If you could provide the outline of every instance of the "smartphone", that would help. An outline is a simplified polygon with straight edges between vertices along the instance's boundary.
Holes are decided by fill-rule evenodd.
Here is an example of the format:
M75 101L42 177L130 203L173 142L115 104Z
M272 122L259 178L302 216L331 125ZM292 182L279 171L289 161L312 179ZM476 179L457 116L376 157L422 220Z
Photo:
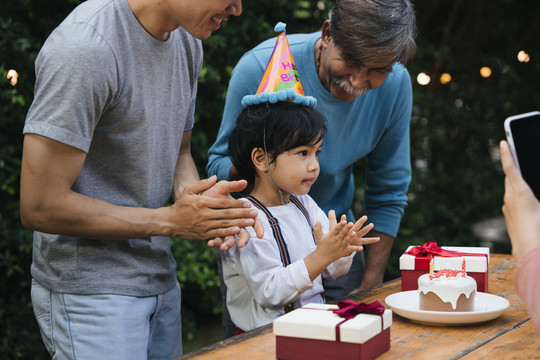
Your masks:
M540 111L535 111L509 117L505 120L504 125L507 139L512 153L518 169L524 179L531 188L536 197L540 202Z

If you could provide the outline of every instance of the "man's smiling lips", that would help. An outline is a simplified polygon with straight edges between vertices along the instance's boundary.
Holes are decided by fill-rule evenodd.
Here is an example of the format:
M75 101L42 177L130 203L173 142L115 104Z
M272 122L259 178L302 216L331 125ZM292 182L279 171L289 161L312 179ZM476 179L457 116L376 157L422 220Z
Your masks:
M218 30L221 25L222 20L223 21L227 21L228 19L228 17L222 17L215 15L217 16L213 16L211 19L214 23L216 26Z

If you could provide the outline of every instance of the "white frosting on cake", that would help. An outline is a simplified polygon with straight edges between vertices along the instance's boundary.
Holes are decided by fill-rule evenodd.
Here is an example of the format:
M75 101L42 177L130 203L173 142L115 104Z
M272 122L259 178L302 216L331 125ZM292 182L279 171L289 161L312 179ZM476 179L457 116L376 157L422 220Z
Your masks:
M432 292L438 296L443 302L451 304L454 311L457 307L457 302L460 295L465 293L466 299L470 298L472 292L477 289L476 281L470 276L462 277L460 273L458 276L451 276L449 277L443 276L431 279L429 274L424 274L419 277L418 282L418 292L421 292L425 294Z

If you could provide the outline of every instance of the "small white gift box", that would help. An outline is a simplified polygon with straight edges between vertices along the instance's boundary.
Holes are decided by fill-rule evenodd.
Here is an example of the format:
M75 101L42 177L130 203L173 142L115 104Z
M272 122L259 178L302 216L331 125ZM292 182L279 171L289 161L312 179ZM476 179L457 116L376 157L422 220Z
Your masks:
M308 304L303 307L288 313L273 321L273 330L276 337L276 354L278 359L286 360L291 359L304 359L308 360L321 359L373 359L390 349L390 328L392 321L392 311L385 308L383 315L361 313L348 320L333 313L338 307L337 305L321 304Z

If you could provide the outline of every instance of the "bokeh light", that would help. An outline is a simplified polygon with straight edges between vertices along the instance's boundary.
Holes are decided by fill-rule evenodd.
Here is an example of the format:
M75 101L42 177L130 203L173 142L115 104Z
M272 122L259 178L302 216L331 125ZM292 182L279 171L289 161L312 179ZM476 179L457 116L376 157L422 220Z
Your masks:
M491 68L485 66L480 69L480 75L485 78L487 78L491 76L492 72Z
M430 77L426 74L422 72L423 73L418 74L417 79L418 84L423 85L428 85L430 82Z
M10 69L7 74L7 79L10 79L10 83L13 87L14 86L17 84L18 80L18 73L14 69Z
M517 58L519 62L524 62L526 62L525 63L530 61L530 57L529 54L522 50L518 52Z
M452 79L451 75L448 73L443 73L440 78L440 82L443 84L445 84L449 83Z

